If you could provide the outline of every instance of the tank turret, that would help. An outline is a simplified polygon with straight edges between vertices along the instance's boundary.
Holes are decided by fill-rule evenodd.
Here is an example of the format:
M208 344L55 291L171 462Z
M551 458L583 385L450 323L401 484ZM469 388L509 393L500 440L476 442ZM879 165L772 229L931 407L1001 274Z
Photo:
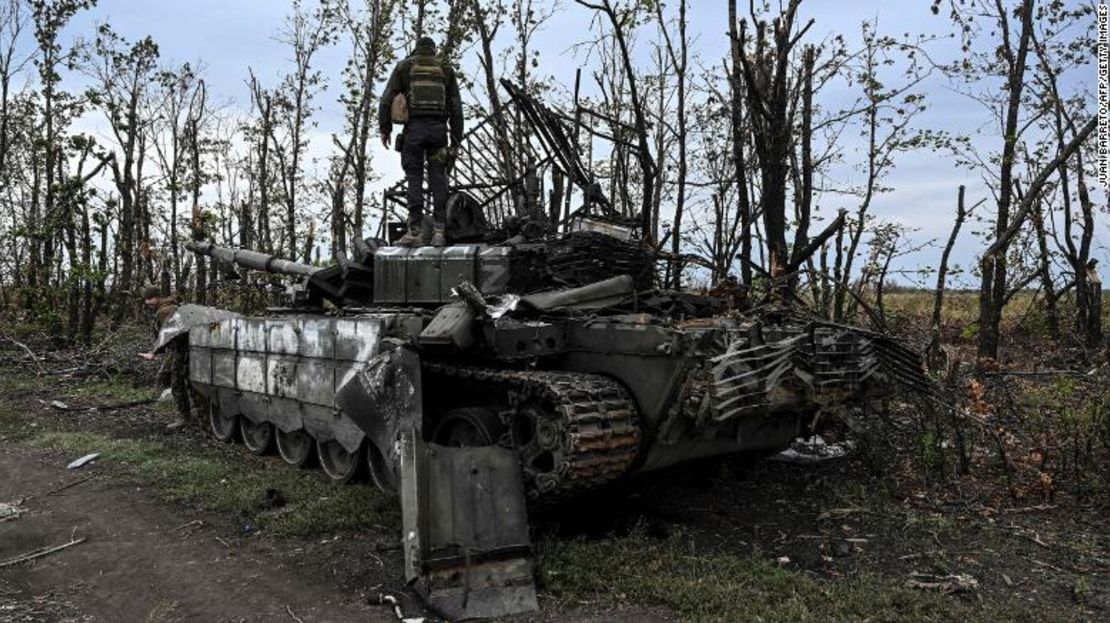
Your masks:
M302 285L295 289L292 306L296 308L319 308L325 300L337 307L368 307L374 305L435 307L455 301L454 290L463 283L472 284L482 295L527 294L563 287L579 287L625 275L631 276L637 289L650 289L653 258L635 240L623 240L595 231L576 231L544 240L530 241L512 239L497 243L456 244L444 247L383 247L372 241L356 241L353 259L339 253L335 264L325 267L307 265L257 251L222 246L207 242L188 242L188 250L210 257L227 266L299 278Z

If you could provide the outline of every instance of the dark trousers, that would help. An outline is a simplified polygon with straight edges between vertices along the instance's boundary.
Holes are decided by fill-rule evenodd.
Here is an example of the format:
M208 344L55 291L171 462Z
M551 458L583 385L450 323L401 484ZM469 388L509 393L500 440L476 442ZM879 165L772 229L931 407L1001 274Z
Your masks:
M437 153L448 145L447 122L441 119L416 117L409 120L403 132L401 158L407 182L407 201L409 213L408 221L410 226L419 226L422 222L424 211L424 174L427 167L428 186L433 198L433 217L438 224L445 221L448 189L446 158Z

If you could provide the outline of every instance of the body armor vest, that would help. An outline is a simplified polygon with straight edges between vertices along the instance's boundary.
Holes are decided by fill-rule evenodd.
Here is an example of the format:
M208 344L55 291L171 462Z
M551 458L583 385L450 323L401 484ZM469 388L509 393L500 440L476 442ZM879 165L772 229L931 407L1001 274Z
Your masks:
M441 64L435 57L422 55L413 57L410 69L410 91L408 97L409 116L445 116L447 112L446 93L447 89L445 73Z

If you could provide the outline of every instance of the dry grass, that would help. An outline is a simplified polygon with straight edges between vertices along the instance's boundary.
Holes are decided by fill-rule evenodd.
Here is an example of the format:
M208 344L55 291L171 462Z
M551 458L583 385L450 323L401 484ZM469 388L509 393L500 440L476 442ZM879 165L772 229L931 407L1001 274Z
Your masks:
M892 292L885 294L887 313L913 318L926 320L931 316L934 304L934 293L930 291L916 290ZM942 309L942 320L946 325L961 327L975 323L978 319L979 311L979 294L973 291L952 291L946 292ZM1026 290L1014 295L1010 303L1003 309L1003 325L1011 325L1043 316L1041 305L1044 299L1032 291ZM1064 296L1060 302L1060 315L1062 323L1066 321L1074 314L1074 297ZM1110 324L1110 304L1102 306L1104 324ZM1110 292L1103 299L1110 302Z

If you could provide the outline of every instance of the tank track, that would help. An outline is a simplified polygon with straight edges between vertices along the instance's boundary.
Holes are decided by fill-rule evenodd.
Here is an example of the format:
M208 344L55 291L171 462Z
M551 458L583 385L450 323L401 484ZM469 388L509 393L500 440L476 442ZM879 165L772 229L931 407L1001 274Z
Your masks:
M628 472L637 457L641 436L636 405L621 385L608 377L585 373L496 369L423 362L426 371L506 391L514 413L538 402L542 405L542 420L529 443L520 448L528 495L532 498L557 496L600 486ZM537 467L536 462L546 452L553 460L549 469Z

